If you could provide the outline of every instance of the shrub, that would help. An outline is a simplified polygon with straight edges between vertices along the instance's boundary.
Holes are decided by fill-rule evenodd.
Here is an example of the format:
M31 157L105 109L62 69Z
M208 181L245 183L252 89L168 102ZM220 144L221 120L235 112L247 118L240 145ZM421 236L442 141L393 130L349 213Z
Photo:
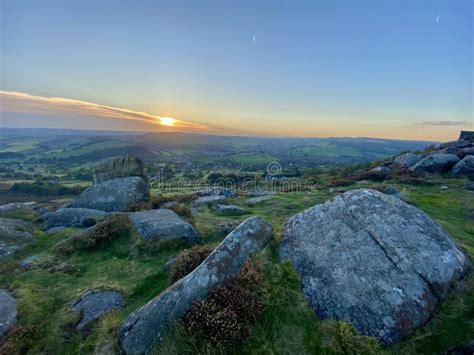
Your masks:
M9 331L0 346L0 355L21 354L26 354L31 346L33 345L35 333L38 331L34 327L28 326L22 326L16 325Z
M198 199L199 196L197 194L193 193L190 194L178 195L177 195L173 197L173 200L178 202L179 203L188 203Z
M385 173L377 171L373 171L369 170L369 171L365 170L357 173L353 175L351 175L350 179L357 181L368 180L379 181L383 181L388 178L388 175Z
M263 266L261 261L248 261L242 269L237 279L238 283L245 286L257 286L261 285L263 281L262 274Z
M176 261L171 270L170 275L170 284L175 282L187 275L191 272L208 257L213 250L213 248L206 246L193 246L191 249L185 250L179 254Z
M61 184L37 181L33 183L20 182L22 183L16 183L10 188L10 192L15 193L22 193L40 196L51 196L56 195L60 196L65 195L77 195L81 193L86 187L78 186L69 187L61 185Z
M168 209L172 210L179 215L188 219L192 219L193 215L192 214L191 208L183 204L177 204L172 206Z
M331 187L336 187L347 186L353 184L353 181L349 179L343 178L333 178L329 180L328 185Z
M133 204L129 206L129 212L138 212L150 210L152 209L152 203L150 202L145 202L141 201L143 202L138 202Z
M240 341L246 339L250 333L250 325L256 322L262 313L262 304L258 297L252 292L244 288L234 281L229 283L225 286L216 289L211 292L209 299L204 301L200 300L194 303L193 306L183 319L183 323L185 328L191 335L198 336L206 341L209 345L220 348L228 348Z
M183 204L191 202L197 199L198 195L193 193L191 194L176 195L170 196L161 196L153 197L151 200L151 207L154 209L160 208L164 203L175 201L179 203L183 203Z
M117 215L98 223L92 228L80 233L60 242L56 246L56 250L62 254L68 254L80 250L101 249L114 240L129 233L131 227L128 217L124 215Z

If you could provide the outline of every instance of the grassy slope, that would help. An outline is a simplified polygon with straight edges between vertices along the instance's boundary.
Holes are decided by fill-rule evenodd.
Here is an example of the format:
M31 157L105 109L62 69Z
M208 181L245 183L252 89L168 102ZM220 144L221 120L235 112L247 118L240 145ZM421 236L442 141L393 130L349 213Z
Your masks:
M68 230L61 235L49 236L41 232L37 234L38 244L21 253L0 268L0 286L10 289L18 300L20 325L36 327L29 339L32 353L44 352L55 353L90 353L100 339L113 339L113 335L124 317L167 287L168 276L162 265L171 257L177 254L181 248L177 246L159 249L146 247L138 241L136 234L118 241L105 250L79 253L70 257L62 257L51 251L51 245L75 231ZM372 339L359 336L343 323L326 320L322 322L308 306L301 291L298 276L291 266L278 261L278 245L282 224L287 218L308 207L326 200L331 196L326 189L312 193L296 193L282 194L255 207L248 209L251 214L261 215L272 222L276 230L276 238L259 257L265 262L266 283L261 292L266 308L263 318L254 329L249 339L234 350L238 352L267 353L303 353L328 352L365 353L382 351ZM450 347L466 344L474 333L472 321L474 310L474 278L472 274L467 280L462 282L443 305L437 309L433 318L427 325L402 342L384 351L395 353L441 353ZM414 203L440 222L459 243L470 256L474 258L474 195L463 190L463 182L456 180L436 181L436 186L400 186ZM82 339L66 330L65 323L72 318L67 309L69 304L86 289L116 289L123 293L127 301L127 308L108 316L96 326L89 337ZM197 217L195 223L203 238L203 243L217 243L221 238L216 235L216 225L221 222L242 220L247 217L218 217L206 209ZM167 351L178 353L203 352L207 351L199 341L188 336L179 328L165 346ZM40 254L42 259L57 262L56 270L72 265L77 271L69 274L49 269L36 268L26 272L16 268L16 261L33 254ZM244 199L238 198L231 201L243 205ZM439 184L449 185L449 189L441 190Z

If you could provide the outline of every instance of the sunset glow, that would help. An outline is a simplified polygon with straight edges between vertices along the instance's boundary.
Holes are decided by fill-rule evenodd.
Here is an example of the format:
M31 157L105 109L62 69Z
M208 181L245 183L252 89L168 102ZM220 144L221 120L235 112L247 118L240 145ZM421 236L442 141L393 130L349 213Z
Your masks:
M168 117L162 117L161 120L161 124L165 126L174 126L176 120L172 118Z

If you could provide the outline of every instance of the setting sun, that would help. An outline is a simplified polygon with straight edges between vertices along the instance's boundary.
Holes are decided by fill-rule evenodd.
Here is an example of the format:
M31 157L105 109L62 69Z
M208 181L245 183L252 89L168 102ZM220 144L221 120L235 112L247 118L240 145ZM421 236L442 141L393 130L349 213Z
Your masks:
M168 117L162 117L161 120L161 124L167 126L174 126L175 122L175 119Z

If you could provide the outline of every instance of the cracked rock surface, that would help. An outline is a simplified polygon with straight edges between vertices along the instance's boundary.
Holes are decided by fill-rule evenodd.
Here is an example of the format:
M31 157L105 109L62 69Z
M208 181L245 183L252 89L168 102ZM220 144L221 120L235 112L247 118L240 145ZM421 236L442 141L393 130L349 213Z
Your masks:
M396 198L371 189L361 189L345 193L324 204L315 206L289 219L284 226L280 252L281 260L289 259L301 277L304 294L320 317L349 321L363 334L377 337L383 344L390 344L404 337L428 321L436 305L445 297L453 282L461 277L468 269L468 260L441 226L422 211Z

